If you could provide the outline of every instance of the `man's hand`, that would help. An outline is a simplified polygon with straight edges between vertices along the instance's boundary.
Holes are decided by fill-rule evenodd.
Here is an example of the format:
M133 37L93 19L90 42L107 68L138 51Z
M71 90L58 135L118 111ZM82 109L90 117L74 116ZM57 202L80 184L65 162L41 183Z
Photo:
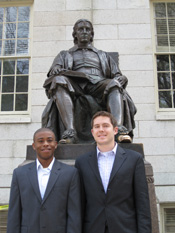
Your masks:
M61 69L60 65L55 65L50 72L49 76L60 74L60 72L64 72L67 70L62 68Z
M126 87L128 83L128 81L127 77L122 75L121 77L120 75L117 79L123 88L127 88Z

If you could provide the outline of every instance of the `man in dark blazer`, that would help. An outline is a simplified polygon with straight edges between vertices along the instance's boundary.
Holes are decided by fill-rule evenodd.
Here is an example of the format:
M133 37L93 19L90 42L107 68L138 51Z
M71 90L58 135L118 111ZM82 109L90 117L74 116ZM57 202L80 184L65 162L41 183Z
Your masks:
M37 157L36 161L18 168L14 170L13 175L11 188L8 218L7 233L81 233L81 217L80 194L79 176L77 169L62 163L55 160L54 156L54 152L57 147L57 144L54 133L50 129L42 128L35 132L34 137L33 147L36 151Z
M149 200L147 183L142 155L134 151L126 149L122 149L115 141L114 137L117 133L117 123L114 117L110 113L102 111L95 114L92 119L92 134L97 144L97 149L77 158L75 165L78 169L80 174L80 178L82 182L82 191L83 197L82 204L84 205L83 210L83 233L151 233L151 222Z

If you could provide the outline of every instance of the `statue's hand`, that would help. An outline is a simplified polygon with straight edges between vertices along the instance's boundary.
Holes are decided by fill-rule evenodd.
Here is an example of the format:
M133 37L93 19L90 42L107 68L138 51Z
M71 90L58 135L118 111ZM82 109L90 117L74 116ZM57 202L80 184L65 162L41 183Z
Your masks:
M128 83L128 81L127 77L122 75L121 77L120 75L117 79L123 88L127 88L126 87Z
M61 68L60 65L56 65L51 69L50 74L50 76L60 74L60 72L65 71L65 69Z

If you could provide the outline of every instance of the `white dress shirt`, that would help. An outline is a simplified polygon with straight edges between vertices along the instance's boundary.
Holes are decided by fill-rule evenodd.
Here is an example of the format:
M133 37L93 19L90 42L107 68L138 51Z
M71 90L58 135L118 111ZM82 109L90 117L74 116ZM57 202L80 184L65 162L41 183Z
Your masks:
M98 166L101 178L105 192L106 194L107 190L108 184L114 161L117 149L117 144L116 142L115 146L112 151L105 152L101 152L97 146L97 156Z
M45 192L48 182L50 175L53 165L53 164L55 160L55 158L53 158L52 162L50 164L47 168L43 168L43 167L39 161L40 160L36 159L37 169L38 180L39 186L41 197L43 199Z

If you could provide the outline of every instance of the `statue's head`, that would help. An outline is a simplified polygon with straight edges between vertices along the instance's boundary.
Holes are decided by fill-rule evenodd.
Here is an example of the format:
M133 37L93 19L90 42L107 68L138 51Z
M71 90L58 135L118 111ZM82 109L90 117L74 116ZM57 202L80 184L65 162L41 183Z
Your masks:
M92 42L93 41L94 33L93 25L92 24L89 20L85 19L80 19L77 21L76 22L73 28L73 32L72 35L74 39L74 44L77 44L78 42L76 35L76 31L78 27L79 24L83 22L86 23L88 23L90 25L91 29L91 34L92 36L90 42Z

